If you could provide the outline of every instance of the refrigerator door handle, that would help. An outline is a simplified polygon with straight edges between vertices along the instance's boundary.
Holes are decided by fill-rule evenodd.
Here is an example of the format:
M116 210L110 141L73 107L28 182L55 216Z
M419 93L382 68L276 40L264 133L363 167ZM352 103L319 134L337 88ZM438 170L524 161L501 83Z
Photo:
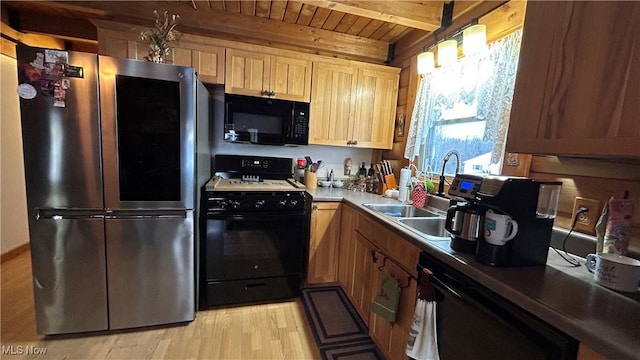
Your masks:
M100 209L66 209L48 208L44 209L36 208L36 220L53 219L53 220L70 219L76 219L99 218L104 218L105 214L104 210Z
M187 218L187 209L168 209L166 210L107 210L105 218L108 219L147 219L154 218L152 219L163 218L171 219L182 218Z

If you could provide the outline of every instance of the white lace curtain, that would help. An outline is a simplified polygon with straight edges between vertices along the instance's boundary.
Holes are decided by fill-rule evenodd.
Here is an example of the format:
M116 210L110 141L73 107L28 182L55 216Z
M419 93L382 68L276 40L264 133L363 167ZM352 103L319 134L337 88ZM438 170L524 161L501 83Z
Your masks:
M452 97L458 99L462 98L477 97L477 117L487 121L484 136L485 140L493 140L495 145L491 157L491 164L499 163L502 157L509 122L509 118L518 60L522 31L519 30L489 45L486 53L478 57L466 57L460 60L457 64L450 67L441 67L422 77L411 119L407 140L404 157L412 161L420 154L420 149L428 137L429 133L435 122L439 120L443 109L452 101ZM462 77L466 78L468 83L473 83L477 84L473 92L458 86L459 94L451 94L442 88ZM475 78L469 80L470 75Z

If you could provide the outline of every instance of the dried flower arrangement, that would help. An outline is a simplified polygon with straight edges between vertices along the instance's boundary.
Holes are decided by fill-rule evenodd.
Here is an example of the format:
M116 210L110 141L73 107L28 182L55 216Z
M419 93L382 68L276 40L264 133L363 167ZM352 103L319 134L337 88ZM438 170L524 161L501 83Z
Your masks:
M153 11L155 18L155 27L149 30L141 32L140 37L143 40L149 42L149 54L144 60L156 62L164 62L165 57L168 55L179 34L175 29L180 19L180 16L176 14L169 16L167 10L163 13L163 20L157 10Z

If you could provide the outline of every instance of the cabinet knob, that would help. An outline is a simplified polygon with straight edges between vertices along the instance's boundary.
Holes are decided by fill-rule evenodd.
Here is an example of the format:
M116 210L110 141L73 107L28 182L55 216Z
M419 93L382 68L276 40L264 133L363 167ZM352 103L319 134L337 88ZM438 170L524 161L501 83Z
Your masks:
M270 93L269 91L269 96L273 96L271 97L275 96L275 91L271 91Z
M261 93L262 96L269 96L269 91L265 90L264 89Z
M348 142L347 140L347 145L349 146L353 145L353 141L349 140Z
M352 145L354 145L354 146L358 144L357 139L356 141L352 141Z
M312 210L317 210L318 209L317 205L313 205L312 208Z

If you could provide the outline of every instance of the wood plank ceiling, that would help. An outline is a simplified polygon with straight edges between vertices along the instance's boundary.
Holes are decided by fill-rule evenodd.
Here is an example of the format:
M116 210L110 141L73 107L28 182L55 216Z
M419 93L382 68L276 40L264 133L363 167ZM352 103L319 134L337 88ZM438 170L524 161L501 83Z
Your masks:
M441 27L444 1L378 1L310 0L300 1L266 0L176 0L164 1L2 1L3 14L17 31L45 33L73 39L96 40L95 31L82 22L93 18L132 23L138 25L151 24L153 10L166 11L180 15L181 21L178 30L193 33L346 58L382 63L388 61L394 55L389 53L390 46L406 37L419 38L427 36ZM484 1L461 1L454 4L453 20L479 4Z

